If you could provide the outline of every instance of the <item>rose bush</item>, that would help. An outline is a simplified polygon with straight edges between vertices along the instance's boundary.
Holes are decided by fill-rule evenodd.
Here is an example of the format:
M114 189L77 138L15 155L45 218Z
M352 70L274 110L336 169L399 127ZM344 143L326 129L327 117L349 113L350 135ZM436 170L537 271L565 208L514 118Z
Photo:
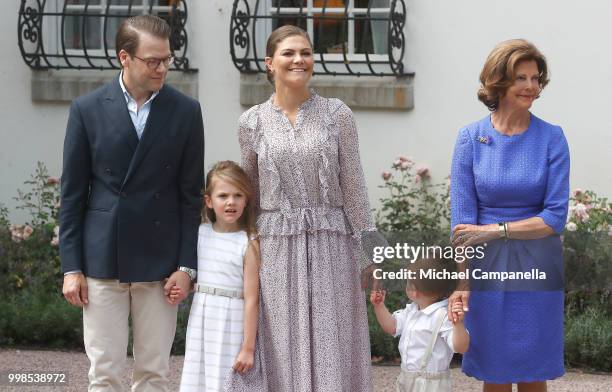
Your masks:
M566 363L570 366L576 366L610 371L609 361L604 360L612 355L612 334L601 332L612 323L612 206L608 201L590 190L575 189L571 195L566 229L562 236L564 251L566 286ZM382 173L383 184L379 186L388 192L380 201L381 206L376 214L377 227L385 234L391 246L398 242L406 242L412 245L448 245L450 229L450 179L444 184L432 184L430 171L427 166L418 164L408 157L399 157L393 163L390 170ZM397 341L383 333L377 325L370 305L370 332L373 356L392 360L398 358ZM396 287L387 297L390 311L405 306L406 298L402 290ZM397 268L401 263L390 261L388 268ZM588 325L589 331L580 329Z
M50 176L44 165L38 162L35 173L25 184L27 189L17 191L18 208L29 211L30 220L22 224L10 224L7 207L0 203L0 321L0 345L31 345L49 347L82 347L82 331L80 309L68 305L61 295L62 277L58 250L59 238L58 218L60 205L58 178ZM612 348L611 334L605 332L611 323L612 233L612 205L592 191L576 189L572 194L566 228L563 239L566 267L566 361L568 365L610 371L609 360ZM381 187L387 190L387 195L380 200L380 207L376 214L377 225L380 231L387 234L390 244L401 241L413 244L448 244L450 227L450 179L443 183L433 184L428 166L418 164L411 158L403 156L396 159L389 170L382 174L383 183ZM380 330L369 305L370 332L372 356L389 360L398 358L397 340ZM173 353L184 353L184 341L190 301L185 301L179 308L179 315ZM391 311L404 307L407 300L402 288L387 293L387 305Z

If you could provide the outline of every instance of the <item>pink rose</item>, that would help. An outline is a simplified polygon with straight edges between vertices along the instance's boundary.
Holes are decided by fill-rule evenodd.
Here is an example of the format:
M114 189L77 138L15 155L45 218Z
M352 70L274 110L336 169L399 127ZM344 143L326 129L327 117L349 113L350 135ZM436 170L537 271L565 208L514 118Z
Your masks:
M58 178L52 177L48 177L47 180L47 185L55 185L59 184L60 180Z
M26 240L30 237L34 230L31 226L27 225L11 225L10 227L11 237L14 242L21 242L22 240Z
M415 163L413 159L411 157L401 156L397 158L399 159L400 165L400 166L405 169L411 168L414 164Z
M573 213L577 220L581 222L586 222L589 218L587 207L582 203L577 203L573 208Z
M388 181L392 176L393 175L389 172L386 172L386 171L382 173L382 177L384 181Z
M23 225L16 225L14 224L10 226L11 237L12 241L16 242L17 243L22 241L23 239Z
M577 188L572 191L572 196L575 198L581 196L583 194L583 190L581 188Z
M400 169L402 170L406 170L411 168L412 167L412 163L406 161L402 161L400 164Z
M22 235L24 240L26 240L30 237L34 230L31 226L27 225L23 228Z
M424 166L419 166L416 170L417 174L422 177L430 176L429 175L429 169L428 167L423 165Z

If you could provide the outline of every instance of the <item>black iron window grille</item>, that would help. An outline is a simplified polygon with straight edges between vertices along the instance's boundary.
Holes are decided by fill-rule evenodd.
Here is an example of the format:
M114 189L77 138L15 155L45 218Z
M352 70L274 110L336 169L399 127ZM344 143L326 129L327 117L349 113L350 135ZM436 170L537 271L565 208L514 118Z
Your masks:
M234 65L241 73L265 73L265 43L270 32L278 27L288 24L300 26L309 33L313 41L315 56L315 73L333 75L354 75L399 76L408 75L404 69L405 37L403 32L406 18L406 8L404 0L234 0L231 17L230 38L230 51Z
M185 0L21 0L18 27L18 43L24 62L33 69L119 69L120 65L116 57L115 48L115 34L121 22L127 17L142 14L154 14L166 20L172 28L170 43L175 57L171 70L196 71L190 67L186 54L188 39L185 27L187 19L187 6Z

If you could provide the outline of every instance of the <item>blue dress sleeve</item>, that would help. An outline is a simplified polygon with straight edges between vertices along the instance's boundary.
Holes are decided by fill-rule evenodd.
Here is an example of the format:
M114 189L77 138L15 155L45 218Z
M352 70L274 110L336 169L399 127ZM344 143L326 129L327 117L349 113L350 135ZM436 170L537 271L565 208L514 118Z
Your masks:
M450 191L451 205L451 231L458 224L477 224L478 216L478 200L475 186L475 182L473 168L473 145L468 128L462 128L459 133L454 150L451 169L451 187Z
M566 221L568 209L569 191L569 178L570 162L568 145L562 130L560 127L555 127L555 134L551 139L548 151L548 175L545 196L543 204L543 209L537 216L542 218L546 224L559 234L563 231Z

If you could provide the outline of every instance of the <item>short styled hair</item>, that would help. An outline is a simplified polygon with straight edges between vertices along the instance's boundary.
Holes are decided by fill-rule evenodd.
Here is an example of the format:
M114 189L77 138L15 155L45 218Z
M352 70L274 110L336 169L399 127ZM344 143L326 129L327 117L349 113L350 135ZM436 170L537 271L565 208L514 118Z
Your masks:
M408 279L407 284L408 289L413 288L427 295L441 299L446 298L456 289L458 280L444 277L439 279L435 276L430 277L423 272L439 272L445 270L450 274L458 271L455 260L444 258L423 258L409 264L407 269L414 272L415 279Z
M529 41L522 39L512 39L500 43L491 51L486 60L480 75L480 87L477 93L478 99L485 104L490 111L494 111L498 109L500 100L506 93L508 89L514 82L516 73L516 69L519 63L527 61L535 61L538 67L540 88L542 89L549 83L548 74L548 69L546 59L538 49Z
M163 19L157 16L151 15L139 15L131 17L125 19L120 25L117 32L115 42L115 47L117 59L119 59L119 52L124 49L130 56L134 56L138 48L139 42L139 37L140 33L146 33L161 39L170 39L171 33L171 29L168 23Z
M292 36L301 36L305 38L309 43L311 48L313 48L313 45L309 35L306 31L299 27L294 25L285 25L276 29L272 32L268 38L266 46L266 57L273 57L279 43L288 38ZM274 85L274 81L272 73L268 68L266 68L267 78L272 85Z

